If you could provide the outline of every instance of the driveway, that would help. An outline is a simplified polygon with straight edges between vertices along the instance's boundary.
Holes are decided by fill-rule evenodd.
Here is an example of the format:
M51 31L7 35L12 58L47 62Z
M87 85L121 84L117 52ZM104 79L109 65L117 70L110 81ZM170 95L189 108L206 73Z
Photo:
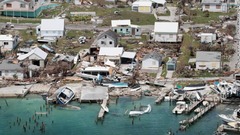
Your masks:
M177 7L167 7L170 12L170 16L158 16L158 20L162 20L173 21L178 21L179 20L179 16L174 14L176 13L177 10Z

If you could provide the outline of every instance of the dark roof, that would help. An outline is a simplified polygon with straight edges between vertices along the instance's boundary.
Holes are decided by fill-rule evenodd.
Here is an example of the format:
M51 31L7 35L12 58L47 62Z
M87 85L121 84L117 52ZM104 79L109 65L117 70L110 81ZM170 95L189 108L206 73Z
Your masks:
M8 60L3 60L0 65L0 70L6 70L15 71L13 70L17 71L21 71L24 69L18 64L16 64Z
M160 53L156 52L151 52L153 53L150 53L144 56L143 59L143 60L150 59L158 60L158 61L162 59L162 55Z
M114 40L118 38L118 35L116 33L109 29L109 30L106 31L100 34L97 39L100 39L106 35L112 37Z

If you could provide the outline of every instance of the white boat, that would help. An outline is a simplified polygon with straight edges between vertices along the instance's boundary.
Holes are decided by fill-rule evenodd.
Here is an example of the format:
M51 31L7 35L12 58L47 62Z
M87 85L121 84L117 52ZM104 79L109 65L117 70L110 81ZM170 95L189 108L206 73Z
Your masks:
M208 106L209 104L209 102L208 101L204 101L202 102L203 106Z
M202 85L198 84L200 85L193 85L187 86L182 89L185 91L191 91L200 90L204 90L206 88L205 84L200 84Z
M232 115L219 114L219 118L220 116L223 120L224 121L228 123L229 122L240 122L240 108L235 110L234 111Z
M109 112L109 108L108 107L103 105L102 103L101 105L102 109L106 112Z
M147 113L151 112L151 106L149 103L147 107L144 111L131 111L129 112L129 116L137 116Z
M72 99L75 95L75 94L71 88L66 86L62 86L64 87L60 87L57 91L59 90L60 91L58 95L57 96L57 103L60 104L66 105L68 102L72 100Z
M179 101L176 103L176 107L172 110L172 113L177 114L181 114L188 108L188 104L185 104L187 103L183 101Z

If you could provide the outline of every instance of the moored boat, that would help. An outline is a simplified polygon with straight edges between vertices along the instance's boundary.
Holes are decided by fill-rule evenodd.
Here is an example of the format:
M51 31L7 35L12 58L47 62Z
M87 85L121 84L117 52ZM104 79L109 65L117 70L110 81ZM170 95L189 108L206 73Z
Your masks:
M185 110L186 112L187 107L188 109L188 104L185 104L187 103L183 101L179 101L176 103L176 107L172 110L172 113L177 114L182 114Z
M72 100L72 99L75 95L75 94L71 88L66 86L59 88L60 91L58 95L57 96L57 103L59 104L63 104L64 105L68 103L68 102Z
M129 112L129 116L137 116L147 113L151 112L151 106L149 103L147 107L145 110L141 111L131 111Z
M234 111L232 115L219 114L219 117L223 119L222 120L228 123L231 122L239 122L240 124L240 108L235 110Z

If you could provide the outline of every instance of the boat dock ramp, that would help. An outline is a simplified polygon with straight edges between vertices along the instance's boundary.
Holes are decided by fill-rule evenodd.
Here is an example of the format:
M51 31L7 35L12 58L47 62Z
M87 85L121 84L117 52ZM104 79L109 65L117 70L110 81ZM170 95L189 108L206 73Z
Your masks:
M102 104L101 105L100 112L99 110L98 116L98 120L103 120L105 113L104 107L105 109L107 107L108 101L107 99L104 99Z
M188 127L200 118L210 110L218 104L214 102L213 102L209 104L206 108L202 109L199 113L188 119L180 121L179 124L180 122L180 128L178 129L182 130L186 130L187 128Z
M162 89L160 93L159 92L159 96L155 101L156 104L160 104L164 99L166 95L170 93L171 90L169 89Z
M11 86L0 88L0 97L6 98L15 97L24 97L29 91L32 86L33 85L21 85L15 86L17 85L13 85Z
M187 114L193 111L193 109L195 109L199 104L203 102L203 98L202 100L194 102L194 103L190 105L186 111L185 111Z

